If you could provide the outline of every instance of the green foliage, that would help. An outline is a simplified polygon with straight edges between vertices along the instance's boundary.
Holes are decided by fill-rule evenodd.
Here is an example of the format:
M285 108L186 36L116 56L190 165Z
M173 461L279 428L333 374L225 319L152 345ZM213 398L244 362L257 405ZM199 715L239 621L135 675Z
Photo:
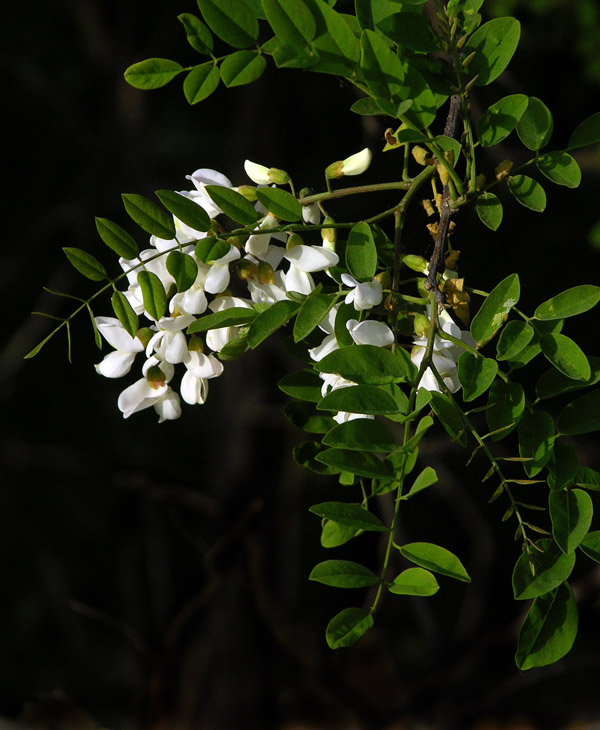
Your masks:
M583 175L570 151L600 142L600 113L593 114L576 127L565 149L548 150L554 127L552 113L539 98L521 93L485 96L496 100L478 116L469 96L476 87L491 85L509 65L520 39L519 20L500 16L482 24L482 0L454 0L437 4L433 22L424 0L357 0L342 12L325 0L197 0L202 18L187 12L178 15L188 44L202 59L188 68L168 59L152 58L129 66L124 78L137 89L156 89L184 73L183 92L190 105L206 101L219 88L249 84L261 77L268 65L338 76L362 96L350 106L355 113L391 117L384 151L399 149L391 180L356 185L346 179L368 167L372 153L365 151L326 166L326 191L300 191L283 171L259 165L260 186L199 183L189 196L169 190L155 192L162 207L138 194L122 195L126 213L151 238L153 249L140 252L134 236L106 218L95 219L101 241L129 264L113 279L95 257L80 248L63 249L77 272L103 285L91 298L74 300L91 316L97 343L107 321L94 318L90 302L107 291L120 326L166 368L154 373L157 397L179 398L168 381L182 360L203 401L208 379L219 374L216 362L235 359L287 326L286 350L304 363L304 369L281 378L278 388L292 399L283 409L287 420L313 437L294 448L294 461L321 476L336 477L349 501L325 501L309 509L321 519L321 546L330 550L374 531L384 547L378 569L335 558L318 563L308 577L327 586L371 590L369 608L344 608L328 624L325 638L332 649L353 645L372 627L382 594L431 597L440 589L434 573L468 583L471 579L457 555L431 542L396 543L401 511L438 482L436 469L424 462L423 440L440 433L488 461L480 482L495 481L489 501L505 500L502 521L514 520L515 540L522 545L512 578L516 600L534 600L519 635L515 663L523 670L557 661L571 648L577 629L577 609L568 583L578 555L600 560L600 531L592 531L593 497L600 489L600 472L580 465L575 444L560 439L600 431L600 358L587 354L561 330L565 319L587 312L600 302L599 285L577 285L539 304L532 316L517 309L521 292L518 272L505 277L486 294L456 275L455 239L462 237L459 225L448 247L449 221L471 205L488 230L499 231L504 205L516 203L541 214L552 200L532 174L563 187L578 188ZM423 201L436 242L429 262L420 255L429 249L429 233L413 234L422 251L407 256L404 229L409 216L419 225L418 201ZM368 219L336 212L335 199L366 194L388 196ZM541 354L552 366L536 381L534 401L519 372ZM513 134L510 144L526 148L492 171L487 151ZM520 496L534 484L548 491L548 510ZM566 403L540 410L539 403L586 387L591 389ZM390 581L392 551L413 564ZM34 356L54 333L65 327L70 347L70 315L27 356ZM293 268L291 252L300 241L308 262ZM511 247L495 239L494 256L511 257ZM137 410L153 405L160 412L161 402L145 395ZM379 511L381 498L389 494L392 508ZM476 250L460 244L465 257ZM488 256L481 244L474 255ZM480 397L480 407L465 409ZM126 277L128 290L117 288Z

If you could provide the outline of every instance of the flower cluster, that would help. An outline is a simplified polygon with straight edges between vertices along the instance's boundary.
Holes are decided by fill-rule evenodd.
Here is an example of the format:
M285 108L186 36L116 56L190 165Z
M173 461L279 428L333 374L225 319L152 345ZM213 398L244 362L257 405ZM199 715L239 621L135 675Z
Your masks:
M135 260L118 260L130 285L123 293L136 315L147 318L148 324L132 336L116 317L95 317L96 326L102 337L115 349L95 366L98 373L110 378L118 378L129 373L138 353L143 353L142 377L124 390L119 396L118 406L125 417L152 406L159 415L159 422L178 418L181 413L181 399L190 405L204 403L208 393L208 381L222 374L224 364L215 356L243 334L243 325L225 326L207 330L203 341L199 336L186 334L187 328L202 315L220 312L230 308L251 308L288 299L291 293L307 296L316 288L313 275L338 264L338 257L325 239L322 245L306 245L299 236L273 231L280 221L257 201L255 205L259 218L257 225L242 246L229 242L224 233L220 239L228 248L208 263L197 256L197 243L213 234L192 229L174 216L176 236L172 241L150 236L150 247L141 251ZM216 220L223 212L206 191L208 184L234 189L228 177L212 169L198 169L189 177L195 188L179 193L203 208L214 223L214 231L219 230ZM152 316L144 302L144 293L138 279L140 271L150 272L158 278L168 297L168 312L158 319ZM176 282L165 262L170 251L178 251L192 259L197 270L195 281L185 291L177 291ZM259 185L285 182L288 178L286 172L247 161L245 168L250 178ZM303 218L306 223L319 224L322 215L315 204L303 207ZM244 282L247 289L238 296L230 291L232 264L237 271L236 283ZM175 367L181 364L185 369L177 392L173 386ZM381 292L377 297L371 296L371 301L381 301Z

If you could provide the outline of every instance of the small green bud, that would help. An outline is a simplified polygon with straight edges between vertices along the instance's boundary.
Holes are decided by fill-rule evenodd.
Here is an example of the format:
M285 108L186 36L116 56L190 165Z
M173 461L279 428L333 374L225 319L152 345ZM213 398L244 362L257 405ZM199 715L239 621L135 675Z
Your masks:
M268 262L264 261L260 261L258 265L258 282L263 285L274 284L276 280L275 277L275 273L273 267Z
M286 250L290 250L298 245L303 245L304 241L300 235L296 233L293 233L289 235L286 245Z
M151 338L155 334L149 327L146 327L139 329L135 336L140 340L144 347L146 348Z
M321 232L324 247L330 250L335 251L335 245L337 238L337 229L333 228L323 228ZM334 219L328 216L324 220L324 225L335 223Z
M414 314L414 333L419 337L428 337L431 330L431 323L427 316L420 313Z
M155 365L149 368L146 374L147 381L151 388L155 389L159 389L165 385L166 379L165 373L161 370L159 366Z
M426 274L428 271L428 264L427 260L420 256L416 255L409 254L404 256L402 261L407 267L416 272Z
M255 202L257 199L256 187L252 186L246 185L242 185L237 188L237 192L238 192L245 198L250 202Z
M196 335L192 335L188 342L188 351L192 352L193 351L198 351L202 353L204 352L204 345L201 338Z

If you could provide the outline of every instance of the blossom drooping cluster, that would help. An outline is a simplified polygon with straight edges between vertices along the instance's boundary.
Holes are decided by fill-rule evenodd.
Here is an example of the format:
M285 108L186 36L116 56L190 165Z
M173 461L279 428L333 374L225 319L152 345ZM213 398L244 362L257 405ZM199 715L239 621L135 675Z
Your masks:
M132 336L117 317L95 317L97 330L114 350L95 366L98 373L110 378L119 378L129 373L138 354L144 358L141 377L120 394L117 405L125 417L152 406L158 414L160 422L177 418L181 415L181 399L189 404L204 404L208 393L208 381L223 374L223 363L215 356L243 334L243 325L223 326L206 331L203 338L185 332L201 315L222 312L233 307L250 309L288 299L290 294L308 296L315 288L313 275L338 264L338 255L328 245L308 245L287 233L272 231L281 222L257 201L258 223L242 246L228 242L228 248L217 258L206 261L196 255L196 244L214 233L194 230L174 216L176 237L169 241L151 235L148 248L141 251L135 260L118 260L130 285L123 293L136 315L146 318L148 324ZM236 190L227 177L212 169L198 169L188 177L195 188L179 193L203 208L214 223L214 231L223 232L218 241L228 241L226 233L219 228L216 220L223 212L206 191L208 184ZM159 279L168 297L168 311L157 320L147 309L138 276L141 271L151 272ZM184 291L177 291L176 282L165 263L171 251L178 251L192 259L197 269L196 281ZM259 185L287 182L286 172L247 161L244 167L250 178ZM303 207L303 218L306 223L319 224L321 215L316 204ZM177 391L173 383L177 364L185 368ZM229 287L240 286L246 284L246 290L235 296ZM239 275L231 280L232 264Z

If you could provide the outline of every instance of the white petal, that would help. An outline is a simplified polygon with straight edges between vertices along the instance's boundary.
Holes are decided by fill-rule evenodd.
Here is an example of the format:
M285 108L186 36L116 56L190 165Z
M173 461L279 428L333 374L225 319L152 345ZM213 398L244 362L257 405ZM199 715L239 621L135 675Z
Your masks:
M342 273L341 275L341 279L344 284L349 287L355 287L358 285L358 281L352 276L351 275L346 273Z
M302 244L294 247L285 253L285 258L291 262L300 270L307 273L321 271L331 266L335 266L339 260L338 255L334 252L319 246L309 246Z
M354 302L354 306L357 311L363 311L379 304L383 298L383 291L381 283L377 281L358 284L355 289Z
M165 358L168 363L176 364L182 362L187 354L187 340L185 335L181 332L176 332L174 333L169 333L165 338L166 347L165 348Z
M208 384L205 379L194 376L189 369L182 377L180 388L181 396L185 402L191 405L197 404L201 404L205 402L208 390Z
M258 184L266 185L270 185L272 181L270 179L268 174L269 170L266 166L247 160L244 163L245 172L252 181Z
M229 284L230 278L230 273L228 264L224 263L215 263L211 268L205 280L205 290L210 293L215 294L220 293L226 290Z
M95 317L95 323L100 333L113 348L120 351L133 353L143 351L143 345L137 337L132 337L125 329L118 319L111 317Z
M372 158L372 154L369 148L364 148L363 150L348 157L342 163L342 171L344 175L358 175L365 171L370 165Z
M98 373L109 378L117 378L127 374L130 370L135 358L135 353L119 351L118 350L110 353L99 363L94 366Z
M314 283L310 274L306 273L302 271L292 264L285 276L284 280L286 291L290 292L291 291L306 295L310 294L314 287Z
M309 354L312 359L316 361L319 361L331 352L339 348L335 335L332 334L325 337L320 345L309 350Z
M169 387L165 394L158 400L154 404L155 410L159 416L159 424L167 420L173 420L179 418L181 414L181 409L179 396Z
M198 190L202 191L205 184L218 185L225 187L232 187L232 183L226 176L219 172L208 168L201 168L193 172L191 176L185 176L192 181Z
M150 387L145 377L134 383L123 391L119 396L118 401L118 408L123 414L124 418L127 418L134 413L149 407L153 405L156 399L157 391ZM162 387L166 389L167 385Z
M391 345L395 339L392 330L385 323L376 321L366 320L359 323L355 320L349 320L346 325L351 336L356 344L362 345L366 344L381 347L385 347Z

